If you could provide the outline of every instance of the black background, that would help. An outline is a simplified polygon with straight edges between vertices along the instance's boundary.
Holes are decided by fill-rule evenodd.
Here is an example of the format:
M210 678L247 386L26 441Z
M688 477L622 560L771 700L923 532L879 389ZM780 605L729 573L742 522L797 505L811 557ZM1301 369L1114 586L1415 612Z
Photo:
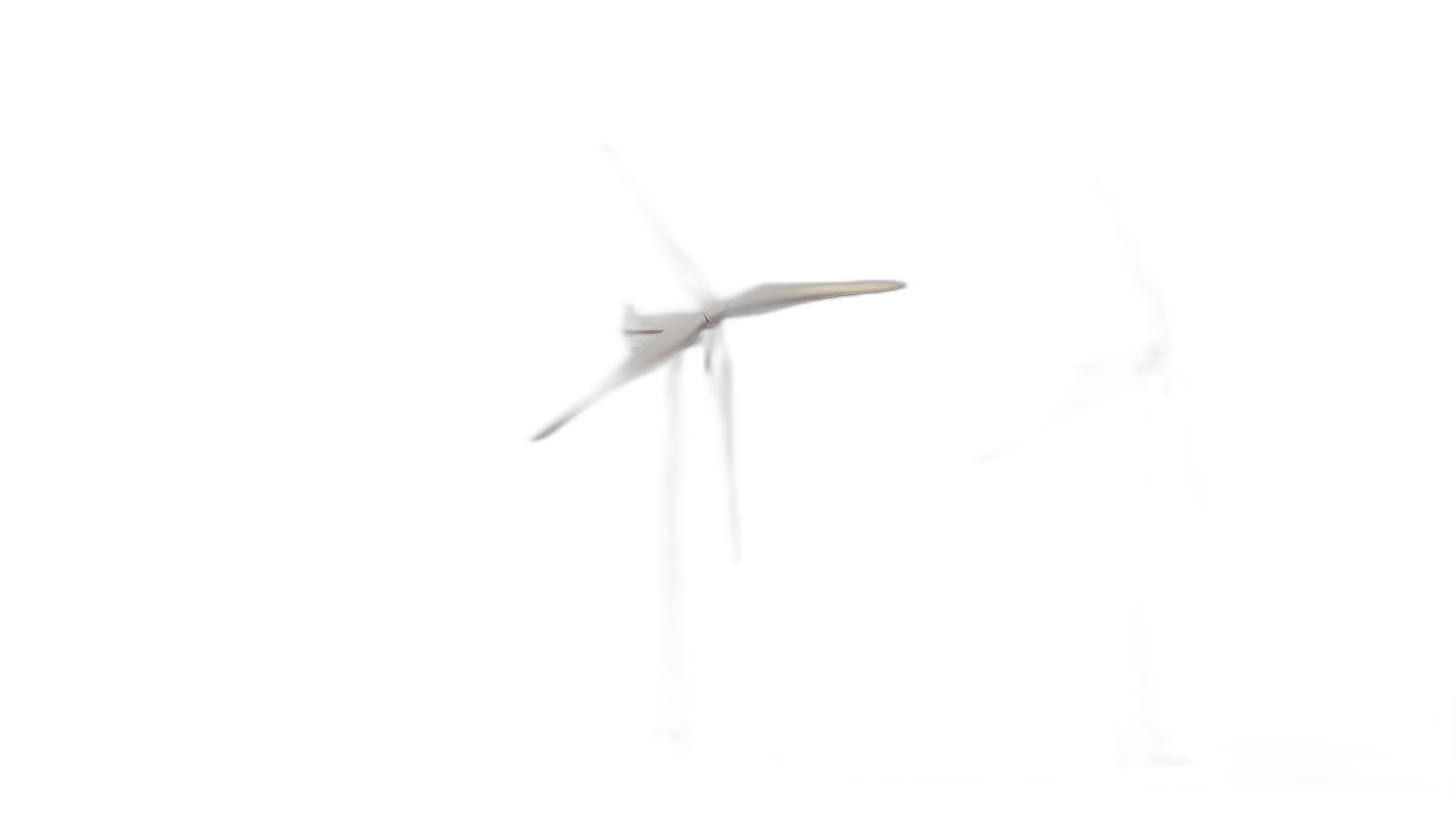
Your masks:
M896 279L910 288L727 325L738 372L744 528L751 579L744 676L755 730L765 746L844 741L898 727L936 750L1025 750L1046 740L1088 740L1110 680L1095 640L1119 592L1151 597L1165 716L1193 743L1282 728L1324 731L1388 745L1425 734L1439 707L1437 596L1426 591L1436 544L1407 520L1420 497L1398 488L1403 382L1384 380L1401 282L1377 274L1406 225L1390 206L1393 177L1356 122L1379 105L1356 85L1307 92L1115 83L1052 96L1003 89L992 102L979 86L720 96L637 115L627 89L585 105L472 103L460 85L410 77L248 125L279 136L241 175L272 204L249 211L251 286L276 291L245 392L257 422L245 458L264 461L251 489L285 512L267 526L265 585L279 589L253 664L280 699L283 726L442 772L475 768L503 742L531 767L598 766L638 753L655 716L654 610L661 373L633 382L539 445L525 439L626 357L617 335L625 299L647 313L687 309L596 149L611 142L659 203L723 300L762 281ZM1025 424L1062 392L1070 343L1116 344L1138 329L1114 282L1118 261L1107 223L1087 196L1091 177L1112 188L1172 304L1181 357L1197 387L1203 464L1215 498L1213 536L1169 535L1151 553L1125 547L1146 529L1136 500L1067 468L1072 441L1005 468L974 472L969 459ZM714 656L725 554L695 354L688 355L683 529L696 654ZM1101 418L1066 438L1108 440Z

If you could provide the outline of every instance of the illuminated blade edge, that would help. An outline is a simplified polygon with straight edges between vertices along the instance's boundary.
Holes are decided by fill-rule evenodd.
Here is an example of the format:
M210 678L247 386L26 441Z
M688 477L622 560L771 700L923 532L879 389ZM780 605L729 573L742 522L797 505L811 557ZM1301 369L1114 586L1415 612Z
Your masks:
M771 283L754 287L728 301L728 316L737 317L765 313L817 300L835 297L883 292L903 288L906 283L890 280L867 280L861 281L814 283Z

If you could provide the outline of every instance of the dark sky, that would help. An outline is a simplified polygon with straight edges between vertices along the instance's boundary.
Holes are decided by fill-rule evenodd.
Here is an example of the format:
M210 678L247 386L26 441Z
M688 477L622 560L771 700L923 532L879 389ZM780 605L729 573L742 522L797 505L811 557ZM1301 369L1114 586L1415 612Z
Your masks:
M307 438L336 453L338 513L352 533L306 571L317 577L344 563L334 613L358 646L337 657L383 688L405 689L441 740L505 718L533 733L583 731L592 745L628 738L651 720L657 487L661 450L661 373L622 388L542 444L523 441L625 357L617 332L623 299L648 312L686 308L596 148L612 140L724 298L763 281L897 279L910 290L807 307L727 326L738 373L745 544L754 573L753 658L768 711L824 729L899 708L962 728L988 711L1045 711L1056 722L1100 693L1102 669L1084 646L1118 593L1150 592L1183 710L1270 727L1328 723L1332 704L1359 710L1350 721L1399 721L1434 682L1428 662L1436 600L1414 591L1424 558L1382 473L1396 466L1390 409L1352 386L1350 370L1379 370L1392 295L1371 275L1393 234L1382 167L1339 133L1340 107L1137 89L1064 101L967 102L949 92L890 103L837 95L832 106L695 104L692 114L639 117L609 105L543 115L470 112L428 94L357 115L370 137L326 128L313 150L331 187L311 225L306 200L287 207L332 271L299 298L332 312L315 343L321 376L299 378L320 407ZM1141 317L1120 288L1112 230L1090 196L1095 181L1112 190L1171 304L1180 352L1200 405L1200 453L1214 496L1214 539L1149 532L1138 498L1113 477L1090 478L1074 462L1097 444L1115 449L1128 419L1107 411L1022 465L981 475L969 459L1024 426L1067 388L1069 348L1137 341ZM683 523L700 632L715 632L722 540L705 402L689 357ZM1351 667L1375 665L1376 681L1352 680ZM1130 540L1159 543L1127 555Z

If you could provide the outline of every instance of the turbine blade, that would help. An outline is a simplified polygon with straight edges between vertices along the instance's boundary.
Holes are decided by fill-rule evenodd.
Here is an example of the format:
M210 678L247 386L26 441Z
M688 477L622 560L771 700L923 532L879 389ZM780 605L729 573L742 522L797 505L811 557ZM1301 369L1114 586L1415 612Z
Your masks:
M603 146L604 151L620 173L637 202L639 208L652 228L660 248L671 266L678 281L696 300L699 305L715 302L716 298L702 273L677 240L658 210L640 186L636 183L624 164L611 147Z
M842 296L873 293L899 289L905 286L903 282L887 280L859 281L823 283L771 283L754 287L728 301L729 311L728 316L735 317L765 313L821 299Z
M698 314L686 318L664 330L627 359L596 389L569 409L564 414L533 437L531 441L538 441L550 435L588 407L607 394L626 383L651 371L694 342L707 322L703 315Z
M709 352L708 357L713 358L709 373L710 380L719 408L723 440L729 528L735 563L742 561L742 547L739 517L735 458L732 367L725 340L718 336Z

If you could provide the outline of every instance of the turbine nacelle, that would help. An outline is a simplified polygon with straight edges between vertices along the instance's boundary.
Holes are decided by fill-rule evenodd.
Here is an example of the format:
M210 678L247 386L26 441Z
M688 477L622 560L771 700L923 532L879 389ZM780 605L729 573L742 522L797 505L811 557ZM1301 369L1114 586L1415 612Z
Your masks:
M669 327L693 316L695 312L675 312L648 314L637 313L630 304L625 307L621 329L627 344L629 352L635 352Z

